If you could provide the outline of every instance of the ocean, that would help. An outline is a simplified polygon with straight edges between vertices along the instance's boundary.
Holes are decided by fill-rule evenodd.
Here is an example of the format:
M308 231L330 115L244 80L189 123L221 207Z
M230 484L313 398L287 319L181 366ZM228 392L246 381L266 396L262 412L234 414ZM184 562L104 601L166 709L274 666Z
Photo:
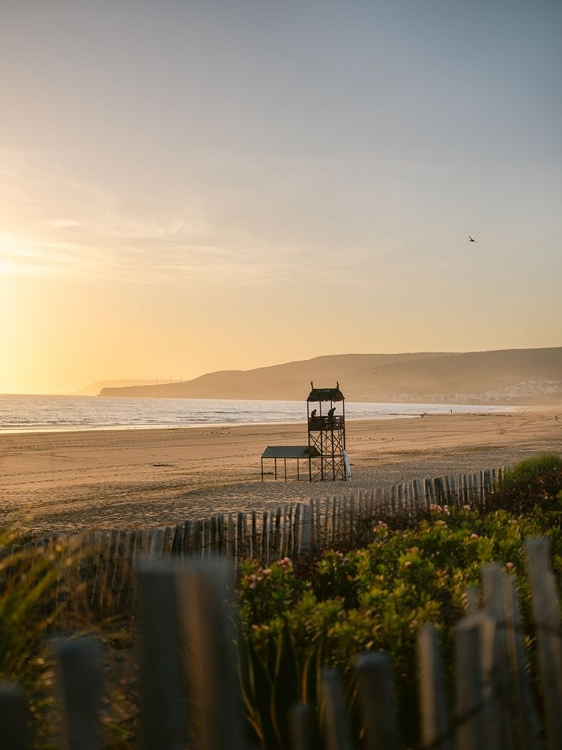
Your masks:
M0 395L0 432L29 432L116 429L179 428L215 425L293 423L306 421L306 402L262 400L169 399L39 395ZM510 410L506 406L397 403L355 403L345 401L345 419L388 419L414 417L423 414L456 413L490 413ZM337 404L337 413L341 413L341 405Z

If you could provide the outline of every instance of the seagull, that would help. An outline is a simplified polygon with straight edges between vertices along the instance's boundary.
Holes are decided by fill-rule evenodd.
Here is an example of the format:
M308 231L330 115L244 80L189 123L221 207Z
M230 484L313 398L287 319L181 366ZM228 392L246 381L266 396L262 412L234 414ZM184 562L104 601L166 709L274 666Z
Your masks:
M477 241L473 239L469 234L468 236L470 241L473 242L477 242Z

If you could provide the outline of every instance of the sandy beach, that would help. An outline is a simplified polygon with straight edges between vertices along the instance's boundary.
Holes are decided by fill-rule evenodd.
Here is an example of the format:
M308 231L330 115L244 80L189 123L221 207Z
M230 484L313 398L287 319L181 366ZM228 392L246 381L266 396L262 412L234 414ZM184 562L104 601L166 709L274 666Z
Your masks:
M1 434L0 443L1 523L16 521L38 532L74 532L86 529L133 529L171 525L192 518L203 518L216 512L260 510L289 501L328 497L429 476L463 473L512 464L518 460L547 451L562 453L562 407L530 408L510 413L490 414L451 414L391 420L348 421L346 428L347 447L352 467L352 482L308 482L307 465L301 462L301 481L296 481L296 463L288 462L289 481L285 482L283 463L278 464L278 480L273 479L273 462L266 463L264 481L261 475L261 455L267 445L307 445L306 424L209 427L185 429L123 430Z

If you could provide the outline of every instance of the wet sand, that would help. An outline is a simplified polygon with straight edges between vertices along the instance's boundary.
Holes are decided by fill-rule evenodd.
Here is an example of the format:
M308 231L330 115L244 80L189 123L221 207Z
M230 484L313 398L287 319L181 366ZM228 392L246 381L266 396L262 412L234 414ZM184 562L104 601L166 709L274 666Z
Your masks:
M261 455L267 445L307 445L306 424L208 427L185 429L125 430L0 434L0 462L1 522L17 522L38 532L71 532L89 529L133 529L171 525L192 518L203 518L216 512L262 510L292 500L330 497L419 478L464 473L508 465L542 452L562 453L562 407L532 408L511 413L427 415L408 419L347 421L346 442L352 469L352 481L308 482L308 462L300 462L300 481L296 481L296 461L287 461L288 482L284 482L284 461L278 461L278 480L273 479L274 461L264 462L264 482L261 475Z

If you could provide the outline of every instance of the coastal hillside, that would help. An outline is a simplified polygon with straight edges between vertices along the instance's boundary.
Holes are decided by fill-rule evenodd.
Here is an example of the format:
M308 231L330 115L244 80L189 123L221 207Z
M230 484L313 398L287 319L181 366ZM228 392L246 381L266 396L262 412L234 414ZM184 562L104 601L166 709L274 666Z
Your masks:
M309 392L311 380L318 387L330 387L338 381L346 399L353 401L431 403L457 403L523 405L562 404L562 347L552 348L503 350L480 352L458 353L352 354L326 356L244 371L222 371L210 373L186 382L146 386L102 388L100 396L192 398L305 400Z
M130 379L128 380L122 380L100 381L91 384L75 392L73 395L90 395L92 396L99 395L100 391L105 388L113 388L132 387L152 385L157 384L158 381L146 379Z

